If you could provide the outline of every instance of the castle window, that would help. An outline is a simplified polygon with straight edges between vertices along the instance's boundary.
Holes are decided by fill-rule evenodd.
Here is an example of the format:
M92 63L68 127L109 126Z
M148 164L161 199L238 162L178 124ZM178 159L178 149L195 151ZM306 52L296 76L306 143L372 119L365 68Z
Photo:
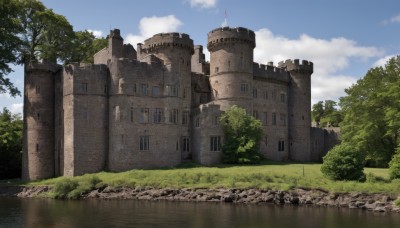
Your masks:
M189 121L189 111L184 111L182 115L182 123L183 125L187 125Z
M216 90L214 90L214 95L217 99L218 95L218 91Z
M174 97L178 96L178 88L176 86L168 85L167 84L166 89L169 97L170 96L174 96Z
M284 146L284 140L282 139L280 139L278 143L278 151L285 151Z
M107 85L104 85L104 91L103 89L104 94L107 94L108 90L108 89Z
M268 112L264 112L263 115L262 121L263 125L268 125Z
M85 92L85 94L88 90L88 83L82 83L81 86L81 92Z
M124 79L122 78L120 78L119 81L119 94L123 94L124 93L125 83Z
M149 149L149 136L147 135L145 136L140 136L140 151L148 151Z
M228 60L228 68L230 68L231 64L230 60L229 62Z
M257 110L253 110L253 117L257 119L258 119L258 111Z
M36 144L36 152L39 153L39 144Z
M149 108L141 108L141 113L139 122L142 123L148 123L149 121Z
M280 122L281 126L286 126L286 115L284 114L280 114Z
M265 141L264 142L267 147L268 143L268 136L266 134L265 139Z
M219 71L219 67L215 67L215 73L218 73Z
M263 99L266 100L268 99L268 92L269 91L265 90L263 92Z
M242 68L243 64L243 53L241 53L240 56L240 63L239 63Z
M169 117L169 121L170 123L174 123L174 124L178 123L178 109L172 109L171 111L170 109Z
M153 118L154 123L160 123L162 122L163 110L160 108L155 108Z
M195 120L195 127L200 127L200 120L198 116Z
M190 138L188 137L183 137L182 140L182 152L189 152L190 150Z
M38 112L36 116L37 116L37 121L40 121L40 113Z
M40 94L40 86L36 86L36 94Z
M253 89L253 98L257 98L257 89Z
M221 137L219 136L211 136L210 139L210 151L220 151L221 149Z
M280 96L281 102L282 103L286 103L286 96L283 92Z
M214 127L215 126L219 126L219 122L220 124L219 120L219 116L217 114L215 117L214 115L213 122Z
M148 85L146 84L141 84L141 96L147 96L148 94Z
M130 118L131 122L133 122L134 116L134 110L132 106L131 105L130 112Z
M133 85L133 93L135 94L137 91L137 85L135 82Z
M152 96L155 97L159 97L160 89L159 87L155 86L152 88Z
M186 98L187 96L188 87L187 89L186 86L183 90L183 98Z
M276 114L274 111L272 114L272 125L276 125Z
M242 93L247 93L249 89L249 88L248 84L244 83L242 83L240 89Z

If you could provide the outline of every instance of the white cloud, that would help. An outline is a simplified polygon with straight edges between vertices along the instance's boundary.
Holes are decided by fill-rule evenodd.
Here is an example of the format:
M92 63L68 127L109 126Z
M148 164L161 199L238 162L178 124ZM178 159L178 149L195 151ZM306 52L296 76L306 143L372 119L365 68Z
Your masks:
M372 67L384 67L389 60L390 59L395 57L395 55L388 55L379 59L375 62L373 63Z
M87 31L91 32L96 38L98 38L102 37L103 33L101 30L96 30L88 29Z
M398 23L400 23L400 14L399 14L395 16L394 16L391 18L383 21L383 24Z
M127 43L131 43L135 47L137 43L143 43L144 40L149 38L158 33L176 32L183 23L173 15L167 15L169 16L157 17L156 16L150 17L145 17L140 20L139 26L140 34L136 35L130 33L126 36L125 41Z
M22 114L23 110L23 103L14 103L16 104L12 104L10 108L10 111L15 114L19 113Z
M212 8L216 6L217 4L217 0L188 0L185 2L189 2L192 8L198 7L201 8Z
M338 72L345 69L349 66L350 60L357 59L364 61L369 58L381 56L384 52L374 47L368 47L360 46L354 41L342 37L334 38L328 40L315 38L305 34L296 39L291 39L274 34L266 28L256 31L257 46L254 53L255 61L264 64L270 61L274 61L276 65L279 61L283 61L287 59L292 59L301 58L314 62L314 73L312 79L312 89L313 103L319 100L334 99L344 95L344 89L356 82L355 77L338 75Z

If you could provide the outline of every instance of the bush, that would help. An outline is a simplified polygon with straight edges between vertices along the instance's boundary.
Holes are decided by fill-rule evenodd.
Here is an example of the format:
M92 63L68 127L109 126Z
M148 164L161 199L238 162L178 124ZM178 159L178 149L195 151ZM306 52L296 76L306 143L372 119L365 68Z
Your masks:
M261 162L260 161L262 157L259 153L259 147L262 135L262 131L261 122L253 117L246 114L246 110L237 106L233 106L222 115L220 120L224 130L225 136L225 142L222 148L223 153L222 160L223 163L238 164L248 164Z
M363 173L364 165L364 156L352 146L343 143L336 146L328 152L328 153L323 159L323 163L321 167L321 171L325 177L334 180L354 180L365 181L365 174Z
M59 199L66 199L69 193L77 188L79 184L78 183L76 180L72 180L69 178L65 178L64 180L60 180L60 181L56 183L52 191L52 194L54 198Z
M389 163L389 173L390 179L400 179L400 153L398 148L397 151L395 155L394 155L392 159Z
M79 182L77 179L65 178L61 180L55 184L51 194L52 197L58 199L76 199L80 198L81 195L90 191L96 188L96 185L102 181L96 176L90 175L88 176L83 176L81 180Z

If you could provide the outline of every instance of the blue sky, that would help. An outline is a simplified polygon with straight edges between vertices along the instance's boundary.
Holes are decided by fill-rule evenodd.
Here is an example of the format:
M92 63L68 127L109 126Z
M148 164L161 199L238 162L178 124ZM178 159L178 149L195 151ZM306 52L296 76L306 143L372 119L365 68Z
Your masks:
M100 36L106 36L110 29L119 28L124 39L135 47L137 42L141 42L156 33L165 32L181 32L189 34L196 44L206 45L208 32L215 28L220 27L224 21L225 9L227 13L227 22L230 27L246 27L256 32L255 62L264 63L270 61L278 62L287 59L306 59L314 62L314 73L312 77L312 103L325 99L337 100L341 96L345 95L344 90L361 78L372 67L384 65L388 58L399 54L400 46L400 4L394 0L372 0L368 1L358 0L301 0L288 0L284 1L270 0L245 1L233 0L123 0L71 0L67 1L53 0L42 0L44 4L55 12L65 16L73 26L75 31L87 29ZM11 98L5 94L0 94L0 108L7 107L14 112L22 112L23 97ZM15 72L9 75L18 87L23 91L23 71L21 67L15 67Z

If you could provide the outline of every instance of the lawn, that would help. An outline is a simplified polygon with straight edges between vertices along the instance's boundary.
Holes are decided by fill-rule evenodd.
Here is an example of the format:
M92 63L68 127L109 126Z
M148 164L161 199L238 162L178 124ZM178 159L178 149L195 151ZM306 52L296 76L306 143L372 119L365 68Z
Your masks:
M160 188L244 188L267 188L279 190L286 190L296 188L316 188L334 192L357 192L378 193L382 192L389 193L400 193L400 180L389 181L387 169L367 168L363 171L367 174L367 181L363 183L352 181L332 181L324 177L320 171L321 164L309 164L266 162L260 165L221 166L213 167L202 167L192 164L186 164L171 168L151 170L133 170L119 173L103 172L92 174L88 174L71 178L62 177L28 183L28 185L53 185L67 181L71 181L87 186L94 185L98 186L106 184L113 187L125 186L132 187L143 186L148 186Z

